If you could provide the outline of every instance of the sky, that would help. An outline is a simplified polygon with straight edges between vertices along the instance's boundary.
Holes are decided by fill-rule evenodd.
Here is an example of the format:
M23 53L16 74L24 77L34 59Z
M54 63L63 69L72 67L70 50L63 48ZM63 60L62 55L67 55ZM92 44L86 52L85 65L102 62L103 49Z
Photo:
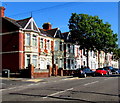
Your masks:
M16 20L27 18L31 16L31 14L35 21L38 26L38 27L42 28L42 24L46 22L50 22L51 23L53 28L57 28L58 27L63 32L68 32L69 30L68 26L68 22L70 18L72 13L82 14L86 14L94 16L99 16L100 19L103 19L104 23L109 22L107 23L111 24L111 28L113 31L113 32L118 34L118 2L56 2L52 1L54 2L2 2L2 7L3 5L6 9L5 12L5 16L15 19L18 19Z

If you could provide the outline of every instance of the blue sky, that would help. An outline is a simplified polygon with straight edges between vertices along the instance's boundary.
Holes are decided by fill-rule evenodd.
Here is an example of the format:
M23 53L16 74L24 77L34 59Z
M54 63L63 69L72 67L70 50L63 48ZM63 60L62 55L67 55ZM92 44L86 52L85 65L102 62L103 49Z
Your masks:
M118 2L3 2L2 5L6 7L5 15L12 18L17 19L23 19L31 16L31 10L32 12L33 10L32 15L35 21L38 26L38 27L42 28L42 24L46 22L50 22L53 26L53 28L59 27L62 32L66 32L69 31L68 26L68 22L71 15L71 13L75 13L82 14L80 13L88 14L94 16L99 16L100 19L103 19L104 22L107 22L112 25L112 28L111 28L114 32L118 34Z
M15 19L21 19L26 18L30 16L31 16L31 10L32 12L33 10L32 15L36 22L39 27L41 27L41 26L44 22L48 22L52 23L53 27L59 27L63 32L68 31L68 27L67 27L69 19L71 15L71 13L76 13L80 14L83 13L88 14L93 16L98 15L101 20L102 18L104 22L108 22L112 25L112 29L113 29L115 33L118 33L118 10L117 1L116 3L112 2L25 2L9 2L9 3L3 3L3 7L4 5L6 8L5 15ZM6 6L5 4L6 4L8 5Z

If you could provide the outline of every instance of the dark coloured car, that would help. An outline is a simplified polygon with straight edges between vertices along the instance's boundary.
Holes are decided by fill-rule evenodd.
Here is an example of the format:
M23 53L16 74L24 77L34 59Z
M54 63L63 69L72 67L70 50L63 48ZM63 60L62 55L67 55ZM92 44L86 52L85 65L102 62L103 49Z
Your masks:
M108 66L103 68L107 71L108 75L113 73L110 71L114 68L110 66Z
M91 70L88 68L80 68L75 71L77 72L73 74L73 76L80 77L93 76L95 76L95 72Z
M114 68L111 70L112 74L120 74L120 70L116 68Z

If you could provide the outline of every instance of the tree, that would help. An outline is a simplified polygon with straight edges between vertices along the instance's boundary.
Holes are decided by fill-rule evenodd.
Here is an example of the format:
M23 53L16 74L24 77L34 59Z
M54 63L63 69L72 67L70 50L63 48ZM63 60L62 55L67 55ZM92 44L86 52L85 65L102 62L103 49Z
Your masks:
M97 16L91 16L87 14L80 14L72 13L72 15L69 20L69 27L71 34L71 35L75 42L76 43L80 44L81 48L84 49L84 47L87 51L87 66L89 66L88 61L88 54L89 50L93 50L97 51L96 50L100 51L102 50L106 52L110 51L112 48L116 48L117 46L116 42L117 40L117 34L114 34L112 30L111 29L111 25L108 23L103 23L103 20L99 19L99 17Z
M114 55L113 59L117 60L120 59L120 48L116 48L118 49L114 49L113 52L113 57Z

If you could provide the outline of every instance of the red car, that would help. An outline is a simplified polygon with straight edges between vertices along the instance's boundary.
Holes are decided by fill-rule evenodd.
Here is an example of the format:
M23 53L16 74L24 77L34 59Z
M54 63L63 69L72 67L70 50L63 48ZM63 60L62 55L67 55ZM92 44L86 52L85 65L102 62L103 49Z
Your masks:
M95 74L98 75L107 75L109 73L103 68L98 68L97 70L96 68Z

